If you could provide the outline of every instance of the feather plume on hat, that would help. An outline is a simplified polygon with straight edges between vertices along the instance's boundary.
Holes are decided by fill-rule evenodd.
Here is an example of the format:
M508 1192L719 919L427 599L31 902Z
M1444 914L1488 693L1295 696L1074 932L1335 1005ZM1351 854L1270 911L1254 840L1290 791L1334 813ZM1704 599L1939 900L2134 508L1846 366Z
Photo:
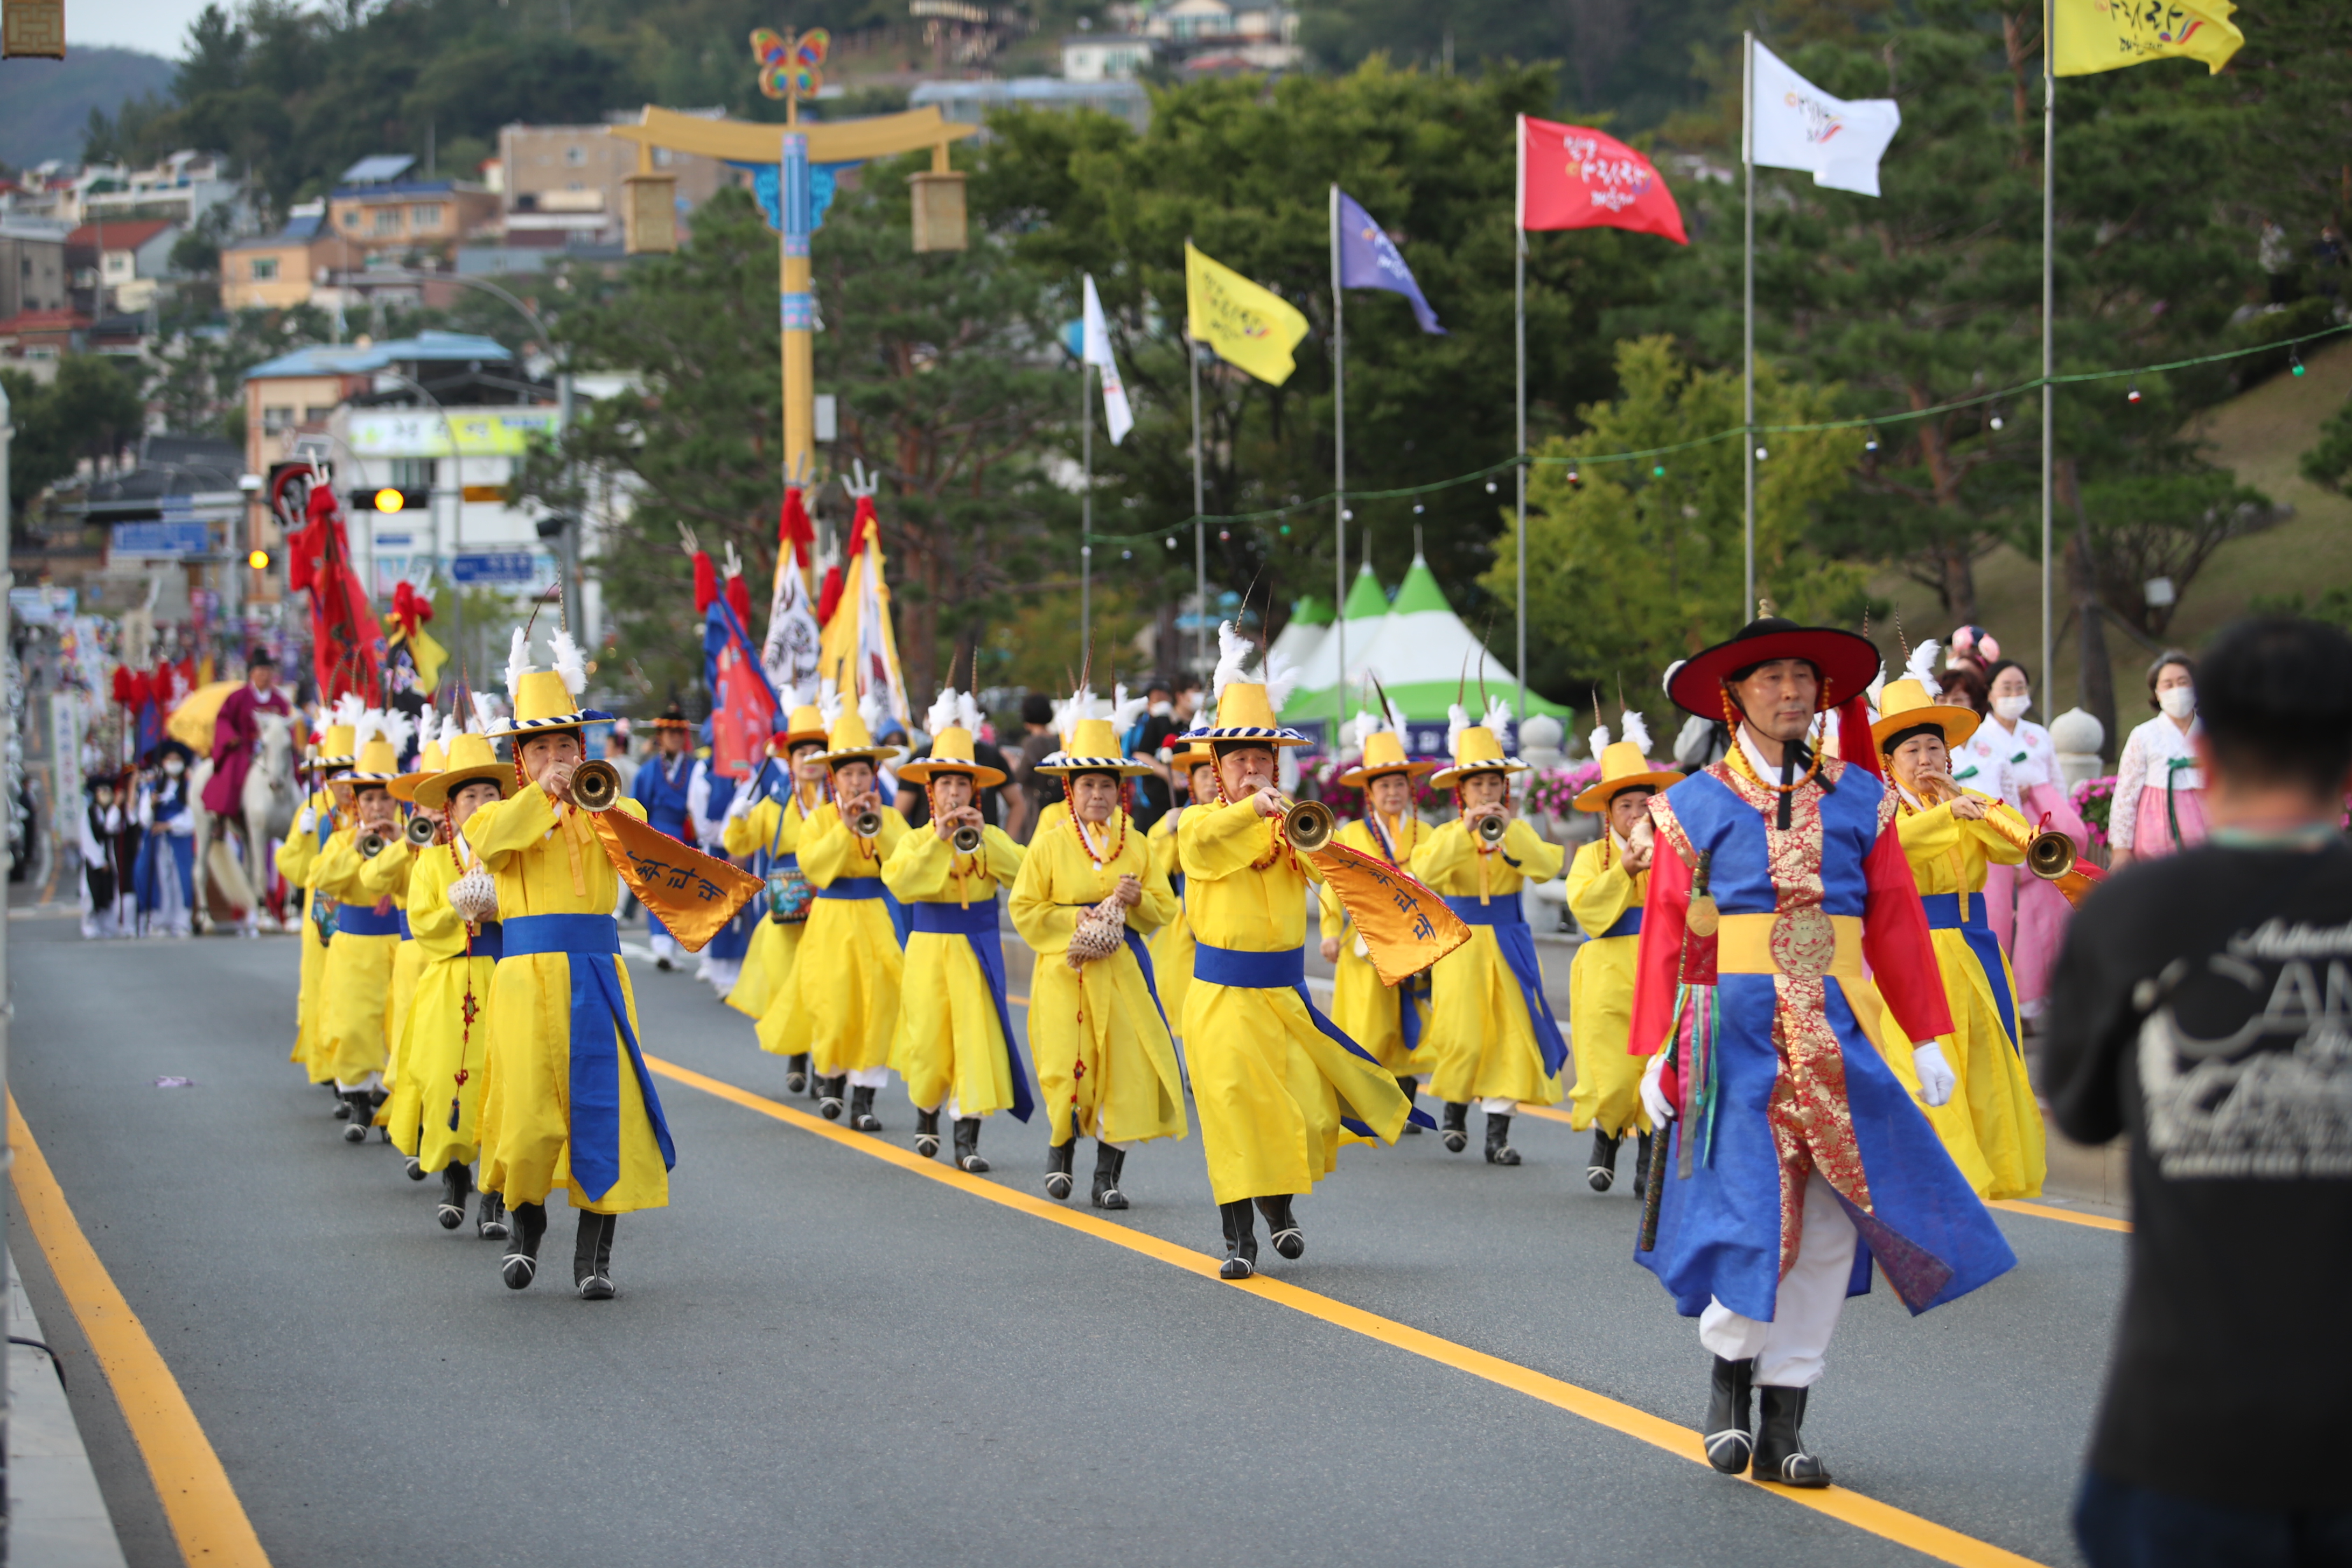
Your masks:
M336 699L332 708L330 722L337 726L356 729L367 708L364 699L356 693L347 692Z
M1628 709L1622 715L1622 739L1635 745L1646 762L1651 754L1653 742L1643 716L1640 711Z
M1613 739L1611 729L1604 724L1596 724L1591 731L1588 742L1591 756L1597 762Z
M441 720L439 742L446 755L457 738L465 732L459 720L454 713Z
M1449 705L1447 712L1448 724L1446 741L1448 753L1458 753L1458 742L1463 732L1473 727L1473 721L1466 709L1458 701Z
M473 712L471 727L472 732L478 734L490 733L499 721L493 698L488 694L477 690L468 693Z
M579 646L566 628L560 627L552 634L551 642L553 667L562 680L568 693L576 700L585 692L588 678L584 657Z
M1150 705L1149 694L1129 697L1124 684L1116 686L1110 718L1115 733L1124 736L1134 723L1148 712Z
M835 681L827 679L821 683L818 702L821 717L828 729L839 720L845 709L845 700Z
M1360 709L1356 713L1352 721L1352 745L1360 752L1366 744L1370 735L1384 729L1384 722L1377 714Z
M959 727L962 712L958 693L951 685L942 686L924 719L924 726L934 741L946 729Z
M1277 714L1299 684L1300 673L1285 657L1269 648L1260 663L1260 677L1266 689L1266 697L1269 710Z
M1221 697L1227 685L1245 680L1245 667L1253 646L1232 621L1222 621L1218 628L1219 658L1214 668L1212 687L1213 694Z
M528 648L528 635L525 627L516 626L511 636L509 658L505 672L505 683L510 698L519 695L522 679L529 669Z
M1486 713L1480 721L1483 726L1493 731L1499 737L1516 718L1508 699L1498 695L1489 700Z
M379 734L390 742L396 756L406 756L415 731L415 722L403 710L392 709L383 711L379 717Z
M973 693L966 690L958 697L958 720L961 727L977 739L982 724L982 715Z
M1917 680L1930 698L1940 697L1943 689L1935 674L1935 664L1939 644L1931 639L1924 642L1912 651L1905 673L1906 678Z
M882 696L878 690L870 690L861 697L857 704L857 713L866 727L868 735L878 738L889 715Z
M363 751L372 742L385 735L385 714L380 710L363 709L353 726L355 751Z

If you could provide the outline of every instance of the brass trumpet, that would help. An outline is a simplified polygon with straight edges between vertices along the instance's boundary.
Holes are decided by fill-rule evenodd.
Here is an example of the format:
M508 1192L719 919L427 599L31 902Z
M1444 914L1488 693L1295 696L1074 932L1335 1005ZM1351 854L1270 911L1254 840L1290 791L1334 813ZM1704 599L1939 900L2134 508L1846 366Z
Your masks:
M354 844L358 852L363 859L373 859L382 853L389 845L388 837L373 830L364 830L358 835Z
M2078 850L2069 837L2053 829L2033 830L1998 807L2002 804L1988 799L1983 824L2023 851L2025 867L2033 876L2053 883L2072 905L2077 904L2105 875L2102 869L2081 861ZM1966 792L1946 773L1922 773L1914 783L1914 792L1933 806L1958 798Z
M981 829L967 824L960 826L955 829L951 837L951 845L956 853L969 855L976 854L982 846L982 837Z
M1312 854L1324 848L1329 842L1337 829L1336 816L1329 807L1318 801L1307 800L1292 803L1282 816L1283 831L1295 849L1303 853Z
M849 820L847 825L852 834L864 838L876 838L882 830L882 817L878 808L870 808L858 813Z
M1474 828L1476 837L1486 845L1498 845L1507 834L1508 819L1499 816L1486 816L1479 819Z
M409 816L404 831L405 841L413 848L426 848L436 843L438 837L438 823L419 812Z
M592 760L581 763L574 773L565 797L569 803L581 811L593 814L611 809L621 796L622 782L618 770L612 763L600 760Z

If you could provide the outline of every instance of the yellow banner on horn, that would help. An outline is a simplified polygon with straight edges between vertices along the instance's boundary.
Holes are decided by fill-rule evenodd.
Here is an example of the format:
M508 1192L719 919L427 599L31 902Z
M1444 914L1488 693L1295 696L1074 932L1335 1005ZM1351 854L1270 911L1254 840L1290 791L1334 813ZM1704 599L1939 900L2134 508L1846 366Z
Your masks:
M624 882L688 952L699 952L763 886L760 879L723 860L718 859L659 831L625 811L614 809L587 814L606 855Z
M1335 841L1309 856L1352 920L1372 965L1384 984L1393 986L1423 972L1469 940L1472 929L1446 904L1443 897L1406 873Z

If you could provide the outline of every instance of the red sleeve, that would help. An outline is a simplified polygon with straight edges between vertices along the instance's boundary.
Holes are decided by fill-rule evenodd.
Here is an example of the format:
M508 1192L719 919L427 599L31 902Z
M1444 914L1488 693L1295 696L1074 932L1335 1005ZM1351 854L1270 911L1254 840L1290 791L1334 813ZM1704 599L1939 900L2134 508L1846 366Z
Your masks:
M1864 920L1864 951L1876 985L1908 1042L1918 1043L1952 1032L1953 1026L1921 899L1897 830L1890 824L1883 827L1864 863L1866 898Z
M1637 952L1635 984L1628 1054L1647 1057L1664 1047L1671 1028L1677 983L1676 967L1680 957L1693 872L1660 833L1653 859Z
M229 694L216 716L211 758L217 764L227 753L253 740L255 726L251 716L252 701L249 685Z

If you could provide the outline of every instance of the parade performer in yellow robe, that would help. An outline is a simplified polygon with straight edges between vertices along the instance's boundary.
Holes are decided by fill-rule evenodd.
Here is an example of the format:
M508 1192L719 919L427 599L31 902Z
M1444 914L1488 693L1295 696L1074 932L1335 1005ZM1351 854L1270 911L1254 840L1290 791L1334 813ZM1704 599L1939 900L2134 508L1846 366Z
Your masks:
M883 895L881 869L908 830L904 816L881 803L876 792L876 763L898 754L898 747L875 744L869 725L881 721L880 703L869 696L870 714L845 710L834 721L822 760L827 771L830 797L801 826L798 852L800 869L815 892L793 965L790 1004L805 1014L821 1115L837 1121L848 1101L850 1126L864 1132L882 1131L873 1109L877 1090L887 1081L889 1056L900 1004L903 956ZM878 826L870 837L855 831L855 825L868 813Z
M311 787L278 853L277 868L298 894L300 921L297 1032L289 1060L304 1067L311 1083L332 1087L332 1074L312 1067L319 1035L318 1012L324 994L323 979L327 943L314 878L320 851L344 824L338 806L347 803L349 785L329 785L328 775L352 766L356 760L355 723L364 703L348 698L350 721L323 724L301 765ZM351 1105L338 1094L334 1110L338 1120L348 1119Z
M1881 695L1882 718L1872 727L1898 795L1897 832L1923 901L1954 1029L1937 1040L1958 1085L1951 1105L1966 1110L1966 1117L1930 1118L1955 1163L1984 1198L2001 1199L2039 1196L2045 1174L2045 1129L2019 1041L2018 1007L2013 973L1989 924L1984 893L1989 865L2021 865L2032 829L2022 816L1998 799L1961 788L1949 776L1950 755L1982 721L1971 708L1941 703L1921 680L1905 679L1887 684Z
M1190 731L1190 740L1211 744L1217 757L1215 804L1195 803L1178 827L1179 853L1196 944L1194 975L1185 1014L1194 1100L1227 1249L1220 1276L1237 1280L1255 1272L1257 1251L1252 1205L1267 1218L1274 1247L1285 1258L1302 1257L1306 1245L1293 1201L1334 1169L1343 1131L1392 1142L1415 1112L1391 1074L1314 1008L1305 984L1304 949L1309 889L1321 873L1288 842L1280 823L1290 804L1276 790L1276 748L1308 744L1305 736L1278 725L1274 716L1293 679L1280 668L1246 679L1247 644L1227 622L1220 627L1216 724Z
M395 805L385 788L400 773L394 743L385 736L383 713L370 710L359 721L357 767L339 776L353 788L353 822L335 834L320 852L311 876L316 895L336 900L334 933L329 943L322 976L323 996L318 1018L320 1039L312 1068L326 1068L351 1110L343 1137L361 1143L386 1096L383 1085L394 967L400 941L408 855L400 843L402 829Z
M475 814L512 794L512 769L496 759L488 741L479 732L458 732L443 747L446 765L414 786L418 810L436 814L441 825L436 842L419 850L411 873L407 910L415 944L427 959L410 1009L401 1055L404 1069L385 1111L394 1142L417 1161L421 1171L444 1177L436 1217L445 1229L458 1228L474 1183L468 1167L479 1153L479 1121L488 1037L487 1012L503 945L492 879L464 830ZM476 1228L484 1239L507 1239L509 1225L498 1193L483 1192Z
M1028 1013L1031 1051L1046 1111L1049 1140L1045 1189L1058 1201L1072 1192L1076 1139L1087 1134L1098 1141L1091 1202L1113 1211L1129 1206L1121 1184L1126 1153L1134 1143L1187 1134L1182 1078L1142 936L1173 918L1177 900L1120 801L1126 780L1150 771L1121 755L1116 730L1108 718L1083 716L1076 720L1061 752L1036 768L1062 777L1068 810L1034 836L1009 907L1016 928L1035 953Z
M387 1021L388 1057L383 1081L388 1099L377 1120L397 1147L399 1140L390 1132L394 1102L398 1100L407 1020L416 984L425 964L425 954L417 946L406 906L408 885L404 881L400 905L401 942L395 952ZM385 789L404 813L404 830L419 816L437 825L438 813L419 811L413 801L416 786L446 766L446 752L432 706L427 704L416 723L420 743L415 768L393 779ZM395 726L395 749L405 752L406 716L394 710L386 713L387 721ZM403 1148L408 1178L420 1182L426 1173L409 1148ZM406 832L388 848L414 861Z
M1147 837L1154 863L1168 881L1178 903L1173 917L1153 932L1147 944L1160 999L1174 1037L1181 1068L1183 1012L1189 994L1195 943L1183 898L1183 877L1178 862L1176 831L1183 813L1193 805L1214 800L1214 752L1181 738L1168 753L1171 772L1188 782L1188 800L1162 816Z
M1650 796L1682 781L1680 772L1652 769L1648 757L1651 742L1642 714L1627 710L1622 721L1624 738L1612 744L1606 728L1595 726L1591 752L1601 760L1601 777L1576 797L1575 808L1602 816L1600 837L1580 848L1566 875L1566 904L1587 939L1576 951L1570 975L1570 1032L1576 1071L1569 1106L1571 1127L1594 1131L1586 1180L1596 1194L1612 1190L1622 1136L1631 1129L1638 1135L1633 1186L1643 1192L1653 1149L1653 1127L1641 1103L1639 1088L1645 1059L1630 1054L1629 1038L1642 915L1654 846L1650 833L1635 831L1647 819Z
M1566 855L1510 812L1507 774L1526 771L1526 763L1504 754L1498 736L1512 716L1499 700L1476 726L1458 703L1450 710L1449 742L1454 764L1433 776L1433 786L1454 789L1459 819L1436 830L1412 859L1412 874L1444 896L1449 906L1474 928L1472 940L1435 964L1431 1038L1436 1059L1430 1088L1445 1104L1442 1140L1449 1152L1461 1152L1468 1146L1467 1103L1475 1099L1485 1113L1485 1158L1489 1164L1516 1167L1521 1160L1507 1140L1510 1118L1518 1102L1549 1106L1561 1100L1559 1076L1569 1052L1545 995L1543 977L1520 897L1525 883L1548 881L1559 874ZM1503 824L1502 837L1489 840L1482 824Z
M981 718L973 698L944 687L924 723L933 737L930 756L900 767L898 781L927 790L930 821L902 835L881 872L885 884L910 916L900 1008L889 1064L906 1082L919 1118L914 1147L925 1159L937 1155L941 1108L951 1121L955 1164L968 1173L991 1169L978 1151L982 1118L1005 1109L1025 1122L1034 1110L1030 1086L1010 1021L1007 977L999 930L997 891L1014 884L1025 856L1021 845L986 821L974 804L978 791L1003 784L1003 772L975 763L973 737ZM969 851L954 842L960 830L978 840Z
M792 706L784 731L772 739L769 750L790 781L789 792L762 794L749 789L737 792L725 824L721 841L730 857L768 855L769 909L753 937L738 984L727 998L729 1005L757 1019L757 1037L762 1050L787 1058L786 1086L794 1094L810 1089L808 1015L800 1005L793 977L814 901L810 886L799 868L798 851L803 829L825 799L828 771L822 758L826 746L826 727L820 709L812 703Z
M1336 966L1332 1022L1395 1076L1409 1102L1417 1095L1418 1076L1433 1068L1436 1057L1428 1033L1431 986L1426 973L1391 987L1381 980L1335 889L1327 882L1320 890L1320 930L1322 956ZM1401 713L1383 719L1360 710L1355 721L1363 755L1356 766L1339 776L1339 784L1365 792L1366 816L1338 829L1334 840L1396 869L1405 869L1432 832L1413 809L1418 780L1435 771L1436 763L1408 759Z

